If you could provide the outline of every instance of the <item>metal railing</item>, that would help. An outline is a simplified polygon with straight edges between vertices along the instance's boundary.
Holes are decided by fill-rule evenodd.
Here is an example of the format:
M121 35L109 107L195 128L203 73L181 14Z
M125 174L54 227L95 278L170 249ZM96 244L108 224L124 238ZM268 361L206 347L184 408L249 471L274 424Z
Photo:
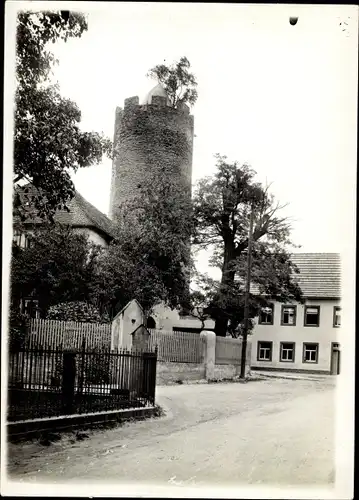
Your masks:
M59 346L55 348L38 346L34 348L28 345L15 352L9 352L8 413L8 421L14 421L55 416L98 412L110 410L141 407L155 404L155 397L157 352L149 352L121 350L112 351L108 348L89 350L84 342L80 350L65 350Z

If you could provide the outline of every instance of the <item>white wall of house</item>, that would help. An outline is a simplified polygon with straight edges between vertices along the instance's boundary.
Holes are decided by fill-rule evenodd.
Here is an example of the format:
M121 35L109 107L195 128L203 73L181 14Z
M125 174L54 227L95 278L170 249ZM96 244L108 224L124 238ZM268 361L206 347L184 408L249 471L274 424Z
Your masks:
M131 300L116 316L112 322L112 330L111 349L120 348L130 349L132 346L132 334L144 321L144 315L142 309L136 300Z
M175 328L193 328L197 329L202 327L202 322L198 319L194 317L181 317L176 309L172 310L167 306L163 304L159 304L154 307L152 315L156 323L156 329L167 331L171 331ZM214 328L214 321L210 319L205 321L205 329L210 329Z
M97 245L101 245L103 247L108 247L108 244L104 238L98 233L92 229L90 228L74 228L74 232L75 231L81 234L86 234L84 235L88 236L89 240L90 241Z
M295 325L285 326L281 324L282 316L282 304L274 301L274 309L273 324L260 325L257 317L252 336L252 355L251 364L252 368L267 368L287 370L304 370L330 372L331 366L331 361L332 343L340 342L340 328L333 326L334 314L334 307L340 307L340 300L307 300L305 305L296 304L296 320ZM319 321L319 326L304 326L305 306L320 306ZM303 344L318 344L317 362L311 361L303 361ZM262 342L272 342L271 360L258 360L258 344ZM294 361L285 361L281 357L281 343L294 343Z

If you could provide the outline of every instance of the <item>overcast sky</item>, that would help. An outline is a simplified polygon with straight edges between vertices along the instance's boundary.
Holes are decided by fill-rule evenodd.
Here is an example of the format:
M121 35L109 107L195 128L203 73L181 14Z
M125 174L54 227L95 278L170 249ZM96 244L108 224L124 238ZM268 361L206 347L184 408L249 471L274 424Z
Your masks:
M135 95L143 96L156 83L145 76L151 67L164 61L170 63L184 55L189 59L198 82L199 99L191 111L195 117L195 136L193 162L193 181L214 172L214 153L222 153L232 160L249 163L257 172L259 180L272 182L272 191L282 203L289 203L286 213L295 219L292 236L295 242L302 246L300 251L333 252L342 250L348 217L353 217L352 206L347 203L355 197L356 142L357 44L357 19L353 7L311 6L250 6L235 4L137 4L115 3L108 5L98 2L87 7L89 30L81 37L53 47L60 63L55 72L62 94L76 101L82 112L82 127L87 130L103 131L112 138L116 106L122 106L125 98ZM73 176L77 190L104 213L108 214L111 167L111 161L105 160L100 166L84 169ZM290 26L289 15L299 16L297 25Z

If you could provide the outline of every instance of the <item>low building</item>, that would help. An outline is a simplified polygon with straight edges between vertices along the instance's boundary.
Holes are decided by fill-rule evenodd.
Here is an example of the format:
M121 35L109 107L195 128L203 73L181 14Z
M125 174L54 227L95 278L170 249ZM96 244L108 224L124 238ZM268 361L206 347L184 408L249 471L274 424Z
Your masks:
M199 333L203 330L214 330L214 321L211 319L206 319L203 327L201 320L194 316L186 315L181 315L180 311L176 309L172 309L162 304L159 304L154 307L151 318L151 322L147 324L148 328L157 329L167 331L178 331L190 333Z
M300 271L298 279L305 300L305 304L295 303L285 304L273 301L270 307L263 309L256 320L252 336L252 356L251 365L252 369L288 370L338 374L340 367L340 353L339 349L341 317L340 296L340 285L341 267L339 254L327 253L305 253L293 255L292 260L298 267Z

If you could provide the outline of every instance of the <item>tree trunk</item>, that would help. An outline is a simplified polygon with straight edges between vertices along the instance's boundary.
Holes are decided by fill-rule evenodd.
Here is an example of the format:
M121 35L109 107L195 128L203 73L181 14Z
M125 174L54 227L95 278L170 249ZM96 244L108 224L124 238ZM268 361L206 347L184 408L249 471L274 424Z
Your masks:
M225 248L223 264L222 269L222 276L221 280L222 290L224 294L226 289L226 288L234 283L235 272L230 270L230 266L235 258L235 249L234 242L230 241L225 243ZM223 311L217 318L215 322L215 332L217 336L225 337L227 333L228 319L227 315Z
M215 330L216 336L225 337L227 332L228 319L222 315L216 319L215 324Z

